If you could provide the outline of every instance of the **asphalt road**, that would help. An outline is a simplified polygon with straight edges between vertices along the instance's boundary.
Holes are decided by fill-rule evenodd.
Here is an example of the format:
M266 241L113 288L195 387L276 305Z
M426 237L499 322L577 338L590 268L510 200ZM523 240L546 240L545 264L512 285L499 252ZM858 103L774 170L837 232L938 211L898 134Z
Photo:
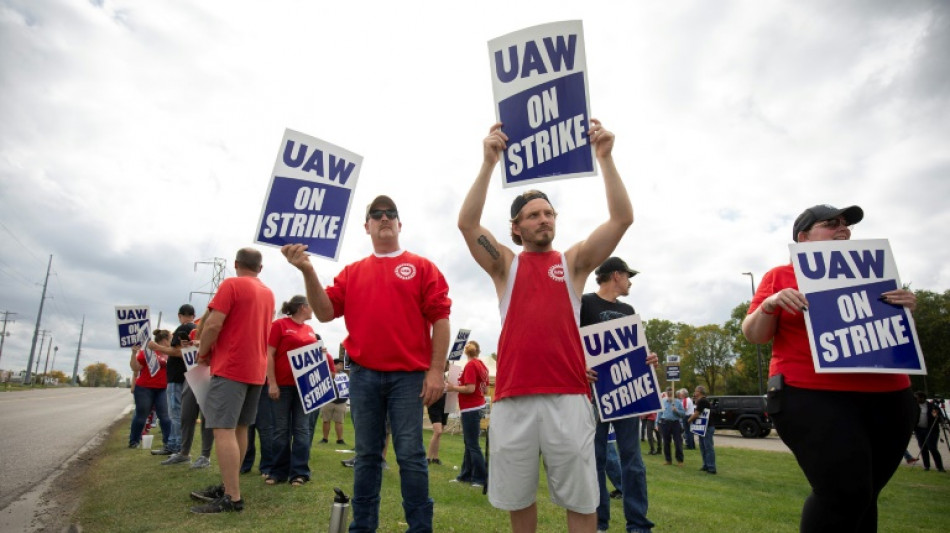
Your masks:
M133 403L129 389L66 387L0 393L0 512L7 510L8 506L41 482L105 429Z

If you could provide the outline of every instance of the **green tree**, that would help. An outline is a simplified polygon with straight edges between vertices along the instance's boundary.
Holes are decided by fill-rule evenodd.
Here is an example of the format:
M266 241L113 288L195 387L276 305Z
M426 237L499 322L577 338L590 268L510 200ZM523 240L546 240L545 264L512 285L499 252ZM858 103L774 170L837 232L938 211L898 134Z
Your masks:
M723 329L732 339L731 349L736 356L734 370L727 379L725 389L726 394L755 395L760 394L759 385L759 356L761 352L761 377L763 390L768 377L768 371L771 358L771 342L758 346L749 342L742 333L741 326L750 306L750 301L739 303L732 311L729 320L723 325Z
M715 395L719 387L732 370L732 363L734 359L732 352L732 339L724 329L717 325L707 325L696 328L681 328L678 344L681 354L690 361L692 370L696 377L704 380L710 395Z
M672 322L668 320L658 319L652 319L644 322L644 334L647 340L647 345L649 349L657 354L661 365L657 372L657 377L662 388L667 387L665 368L664 363L668 355L677 354L677 337L681 328L686 325ZM681 383L684 377L683 365L681 364Z
M930 394L950 395L950 334L950 290L944 291L942 294L924 290L916 290L917 308L913 315L920 346L925 358L927 376L912 376L912 383L915 389L924 390Z
M86 387L114 387L118 383L119 377L117 372L109 367L104 363L99 362L88 366L83 371L85 377L84 381Z

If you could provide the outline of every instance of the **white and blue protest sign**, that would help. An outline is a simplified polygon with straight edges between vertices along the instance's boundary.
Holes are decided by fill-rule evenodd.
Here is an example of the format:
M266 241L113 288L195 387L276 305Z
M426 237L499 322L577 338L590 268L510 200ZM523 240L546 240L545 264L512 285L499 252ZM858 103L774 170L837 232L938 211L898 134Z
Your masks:
M448 358L449 361L459 361L464 351L465 346L471 333L471 330L465 329L460 329L457 335L456 339L451 348Z
M597 380L592 386L601 421L610 421L662 410L657 378L653 367L645 362L649 353L643 328L639 315L632 315L580 328L587 367L597 372Z
M338 257L363 157L345 149L302 133L286 129L274 168L257 229L256 242L280 247L286 244L307 244L309 253L336 260Z
M197 366L198 362L198 347L193 345L191 346L181 346L181 352L183 360L186 366L186 372Z
M927 374L912 315L906 307L884 303L881 294L901 287L896 265L887 239L873 240L823 241L791 244L790 250L799 288L808 301L805 320L816 373L884 373Z
M690 425L690 431L695 434L701 436L705 436L708 426L710 413L710 409L704 409L701 415L694 420Z
M138 329L136 341L133 345L139 345L144 353L146 364L150 376L155 376L160 370L160 363L157 356L154 352L148 345L151 340L150 322L147 322Z
M336 374L334 378L337 394L338 399L349 399L349 376L346 374L341 372Z
M680 381L680 365L666 365L666 377L667 381Z
M310 413L336 398L336 389L334 385L334 379L329 367L329 362L323 352L323 341L317 342L288 352L287 354L305 413Z
M119 344L120 348L129 348L138 344L138 332L143 326L147 326L150 322L150 315L149 306L143 306L115 306L115 313L118 330Z
M511 187L552 180L595 175L595 159L586 133L590 126L589 102L586 57L582 21L576 20L551 23L527 28L492 40L488 43L496 116L509 140L502 157L503 187Z

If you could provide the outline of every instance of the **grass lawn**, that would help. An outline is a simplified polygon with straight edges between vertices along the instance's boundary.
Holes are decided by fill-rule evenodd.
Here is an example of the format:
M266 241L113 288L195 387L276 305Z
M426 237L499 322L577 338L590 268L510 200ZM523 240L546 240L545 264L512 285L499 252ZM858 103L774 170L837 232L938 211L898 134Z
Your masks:
M83 481L84 490L75 520L87 531L106 532L151 531L326 531L335 485L351 494L353 469L341 467L340 461L352 455L334 451L342 446L315 443L310 463L314 479L304 487L266 486L257 472L242 475L242 492L248 507L241 514L191 515L189 491L221 482L214 456L211 468L193 471L185 465L159 466L161 457L153 457L145 451L127 449L128 420L113 430ZM717 448L718 475L712 476L698 471L701 462L697 451L686 451L686 467L663 466L661 456L644 456L648 471L649 515L658 532L716 531L721 532L797 532L801 505L809 490L791 454L721 447ZM950 528L950 475L901 467L879 499L879 531L947 532ZM460 465L463 447L461 435L444 434L440 454L444 465L430 467L430 493L435 501L434 531L439 532L500 532L509 530L508 514L493 508L479 489L450 482ZM396 460L390 450L390 469L384 472L380 518L380 532L405 531ZM564 511L549 502L545 481L539 482L539 532L564 532ZM612 531L622 531L622 508L619 500L611 500ZM345 441L353 443L352 425L347 419ZM425 431L426 445L432 433ZM156 442L161 438L155 428Z

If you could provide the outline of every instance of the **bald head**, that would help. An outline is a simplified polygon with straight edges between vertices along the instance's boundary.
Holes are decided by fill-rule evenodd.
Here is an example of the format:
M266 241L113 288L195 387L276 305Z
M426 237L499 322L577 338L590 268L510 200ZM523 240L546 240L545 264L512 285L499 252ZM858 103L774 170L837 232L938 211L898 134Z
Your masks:
M255 273L255 274L260 272L262 268L262 254L254 248L247 247L239 250L236 255L235 260L235 269L238 270L243 269Z

